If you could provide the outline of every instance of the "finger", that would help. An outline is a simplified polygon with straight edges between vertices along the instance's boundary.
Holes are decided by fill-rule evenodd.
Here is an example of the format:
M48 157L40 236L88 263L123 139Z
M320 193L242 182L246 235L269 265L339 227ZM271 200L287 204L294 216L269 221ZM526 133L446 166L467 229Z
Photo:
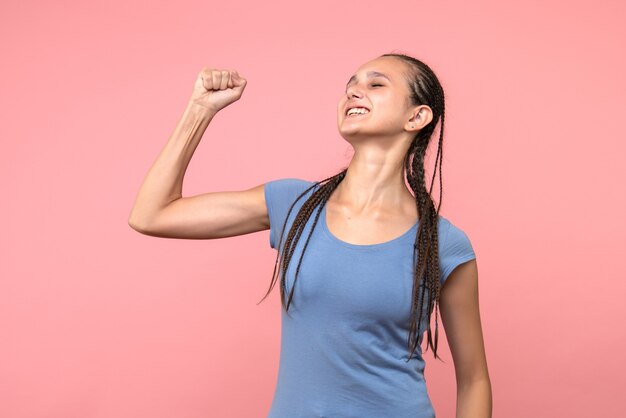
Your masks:
M229 78L229 71L227 70L222 70L221 73L221 80L220 89L226 89L228 84Z
M200 74L202 78L202 84L206 90L213 90L213 70L209 67L204 67L200 73Z
M242 80L237 71L233 71L232 76L233 82L236 86L240 86Z
M207 71L205 68L200 74L201 80L202 78L202 83L203 87L207 90L211 90L212 88L212 80L210 72L210 69L207 73Z
M228 88L232 88L234 85L233 79L233 75L232 71L229 71L228 77L228 81L227 86Z
M213 90L217 90L220 88L221 80L221 72L218 70L213 70L212 72Z

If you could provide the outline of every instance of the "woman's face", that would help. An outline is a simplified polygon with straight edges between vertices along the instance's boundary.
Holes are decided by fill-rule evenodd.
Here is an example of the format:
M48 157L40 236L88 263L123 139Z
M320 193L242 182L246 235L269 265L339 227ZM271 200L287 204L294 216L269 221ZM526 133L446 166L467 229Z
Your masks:
M380 57L362 65L348 81L345 92L339 100L337 111L337 120L339 132L344 138L373 136L378 137L396 137L406 131L413 116L413 107L408 106L409 89L406 80L407 65L394 57ZM369 109L363 114L359 113L350 116L346 113L349 107L355 106Z

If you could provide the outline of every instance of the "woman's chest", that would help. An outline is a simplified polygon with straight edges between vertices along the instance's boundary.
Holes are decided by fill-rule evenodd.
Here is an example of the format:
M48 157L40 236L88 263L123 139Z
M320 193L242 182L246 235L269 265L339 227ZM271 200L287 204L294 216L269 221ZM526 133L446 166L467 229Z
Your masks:
M414 276L412 244L408 241L397 245L369 250L356 250L338 244L316 230L308 244L299 267L302 246L300 241L291 259L285 282L287 298L295 282L294 293L290 310L294 308L295 315L322 314L339 320L346 319L389 321L405 325L410 314ZM304 236L299 240L306 241Z

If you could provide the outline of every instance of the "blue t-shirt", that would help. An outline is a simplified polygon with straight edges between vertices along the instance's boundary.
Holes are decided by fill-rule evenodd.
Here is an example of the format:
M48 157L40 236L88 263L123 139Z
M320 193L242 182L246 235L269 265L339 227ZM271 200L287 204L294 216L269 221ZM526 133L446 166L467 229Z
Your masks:
M288 314L281 306L281 345L278 378L268 418L434 418L435 413L428 395L424 375L425 363L419 346L409 362L407 345L413 281L413 246L418 227L417 223L402 235L382 243L367 245L352 244L339 239L330 232L325 221L326 211L324 206L304 254ZM315 182L294 178L285 178L266 182L265 196L270 222L270 246L276 250L282 233L281 229L290 207L297 197ZM439 244L442 284L455 267L476 257L465 233L440 215L439 228ZM286 297L290 292L299 259L315 218L317 208L311 215L297 244L286 277ZM299 199L292 209L281 245L283 247L292 222L305 201L320 186L316 186ZM427 327L424 308L422 331ZM425 335L421 332L420 343Z

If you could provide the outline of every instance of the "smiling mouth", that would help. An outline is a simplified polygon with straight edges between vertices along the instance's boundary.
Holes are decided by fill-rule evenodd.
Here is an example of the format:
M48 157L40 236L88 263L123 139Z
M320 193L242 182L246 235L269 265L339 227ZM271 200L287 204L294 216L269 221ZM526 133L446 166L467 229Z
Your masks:
M368 112L362 113L355 113L348 115L346 115L346 118L348 118L364 116L368 115L370 112L369 110Z

